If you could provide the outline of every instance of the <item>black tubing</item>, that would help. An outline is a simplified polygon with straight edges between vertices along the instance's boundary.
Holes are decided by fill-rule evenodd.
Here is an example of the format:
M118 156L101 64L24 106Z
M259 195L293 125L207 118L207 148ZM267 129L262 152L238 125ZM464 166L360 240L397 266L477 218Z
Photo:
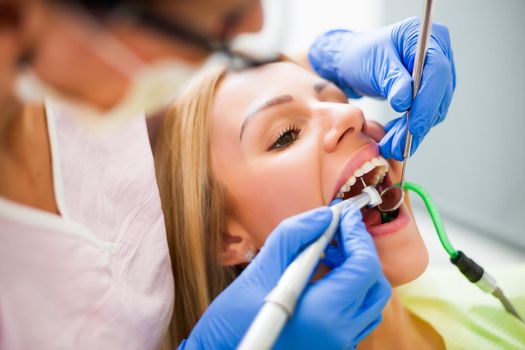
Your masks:
M453 264L456 265L461 272L470 282L475 283L479 281L482 277L484 272L483 268L480 266L461 251L459 249L457 252L457 256L450 259Z

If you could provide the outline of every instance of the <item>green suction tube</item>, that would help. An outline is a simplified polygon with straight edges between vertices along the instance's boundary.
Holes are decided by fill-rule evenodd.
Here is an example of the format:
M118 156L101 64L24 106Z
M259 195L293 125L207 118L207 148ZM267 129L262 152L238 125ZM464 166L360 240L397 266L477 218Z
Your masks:
M498 285L495 279L485 270L478 264L464 253L455 249L449 240L435 204L432 199L429 193L424 190L420 185L410 182L405 182L404 189L416 193L423 201L431 218L441 243L444 248L450 257L451 261L468 280L477 286L483 291L492 295L498 299L502 304L506 311L513 315L519 320L523 320L507 297L503 293L502 289Z
M430 216L437 233L440 241L443 247L452 259L456 259L458 256L458 252L453 246L449 240L442 221L436 206L429 193L421 186L412 182L405 182L404 189L411 191L417 194L421 198L425 205Z

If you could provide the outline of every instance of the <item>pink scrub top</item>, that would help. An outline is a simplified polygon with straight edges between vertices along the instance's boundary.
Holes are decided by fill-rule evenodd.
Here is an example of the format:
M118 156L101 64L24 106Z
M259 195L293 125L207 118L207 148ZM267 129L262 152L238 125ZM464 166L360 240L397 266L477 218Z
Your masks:
M136 118L115 133L94 133L77 122L64 107L49 102L46 108L52 156L55 191L60 216L18 204L0 197L0 349L157 349L168 326L173 306L174 288L163 217L154 172L153 160L144 118Z

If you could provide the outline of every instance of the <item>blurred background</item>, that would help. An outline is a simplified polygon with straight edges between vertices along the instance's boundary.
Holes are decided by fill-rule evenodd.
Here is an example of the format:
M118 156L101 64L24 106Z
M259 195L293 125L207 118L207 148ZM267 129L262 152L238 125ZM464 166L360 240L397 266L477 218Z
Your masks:
M463 249L481 262L525 261L525 189L522 179L525 173L525 109L522 104L525 98L525 0L507 0L500 2L484 0L475 1L435 0L433 11L433 20L447 25L451 32L458 82L454 98L445 123L433 129L409 164L407 172L409 180L419 183L429 191L438 205L451 240L457 249ZM375 28L413 16L421 16L424 1L408 0L279 0L287 3L282 6L269 6L268 31L277 28L272 20L281 16L284 5L284 29L279 37L282 49L287 53L296 53L304 50L315 37L324 31L336 27L348 28L357 31ZM447 256L441 248L430 222L419 200L414 200L418 222L428 244L432 262L438 264L447 262ZM384 122L397 116L384 102L361 98L357 103L362 106L367 117Z

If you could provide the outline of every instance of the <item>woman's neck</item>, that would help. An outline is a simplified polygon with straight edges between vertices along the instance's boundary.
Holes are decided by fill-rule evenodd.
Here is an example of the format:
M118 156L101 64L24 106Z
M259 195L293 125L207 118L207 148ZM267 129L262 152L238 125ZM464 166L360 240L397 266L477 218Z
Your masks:
M3 109L0 115L0 195L18 203L53 213L58 213L54 193L50 143L48 138L47 123L43 106L10 106Z
M8 142L9 136L9 130L15 120L22 114L23 108L22 104L17 101L14 97L10 96L1 96L0 101L0 149L3 149L7 146L6 141Z
M357 347L358 350L393 349L399 350L410 349L418 349L422 350L429 349L445 349L443 341L440 335L427 323L416 317L407 310L403 305L396 291L394 290L391 298L384 310L382 314L382 320L378 327L371 332Z

